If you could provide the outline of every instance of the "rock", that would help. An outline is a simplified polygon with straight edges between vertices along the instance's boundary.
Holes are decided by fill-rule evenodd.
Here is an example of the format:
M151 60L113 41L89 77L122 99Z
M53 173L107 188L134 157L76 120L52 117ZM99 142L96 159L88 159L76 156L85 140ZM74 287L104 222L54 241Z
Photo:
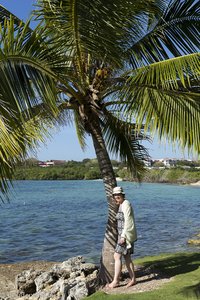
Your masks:
M46 286L54 284L58 279L59 278L57 274L53 272L45 272L43 273L39 276L35 278L36 291L38 291L44 289Z
M200 181L196 181L198 182L192 183L189 185L200 186Z
M190 240L189 239L187 243L189 244L196 245L198 245L196 246L200 245L200 239L191 239Z
M92 274L96 269L97 271L97 266L91 263L82 263L80 266L81 272L83 272L85 276L89 276L87 275Z
M199 246L200 244L200 233L197 233L199 234L195 234L191 239L189 239L187 243L192 245Z
M18 275L16 279L16 284L18 291L18 296L23 296L17 300L80 300L96 291L96 281L98 273L98 267L93 264L84 262L82 257L78 256L70 259L59 264L55 264L49 271L37 271L31 270L25 271Z
M69 290L69 293L66 299L67 300L80 300L85 297L88 296L88 290L87 286L85 282L79 281L74 287Z
M69 290L75 286L76 282L75 283L71 282L70 284L70 282L65 280L66 281L61 282L60 289L61 294L62 296L62 300L65 300L66 299L68 294L69 294Z
M31 270L26 270L24 271L20 274L16 276L16 287L18 291L18 295L21 296L23 296L27 294L30 295L34 294L36 292L36 288L35 279L39 276L41 275L41 271L36 271L33 269L29 269Z
M70 260L65 261L62 263L54 265L51 269L52 273L53 271L58 276L66 279L72 276L79 276L81 270L81 266L83 263L83 258L80 256L76 257L75 257L68 259Z

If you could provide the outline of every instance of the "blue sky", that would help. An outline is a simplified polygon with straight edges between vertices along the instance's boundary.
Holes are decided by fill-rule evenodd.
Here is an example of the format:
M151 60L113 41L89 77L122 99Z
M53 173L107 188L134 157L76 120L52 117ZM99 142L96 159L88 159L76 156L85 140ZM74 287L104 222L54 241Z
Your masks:
M41 145L35 155L39 160L61 159L68 160L76 160L80 161L86 158L95 158L95 152L94 152L91 139L88 139L87 143L88 145L85 152L83 152L78 143L75 133L74 129L69 127L63 127L57 132L52 132L52 136L51 140L47 141L45 145ZM156 138L152 144L149 143L144 145L149 149L150 155L154 158L161 158L165 157L174 158L187 158L187 152L183 153L181 150L176 147L173 149L172 145L164 142L160 144ZM35 0L0 0L0 4L2 5L20 18L24 20L29 16L35 2Z

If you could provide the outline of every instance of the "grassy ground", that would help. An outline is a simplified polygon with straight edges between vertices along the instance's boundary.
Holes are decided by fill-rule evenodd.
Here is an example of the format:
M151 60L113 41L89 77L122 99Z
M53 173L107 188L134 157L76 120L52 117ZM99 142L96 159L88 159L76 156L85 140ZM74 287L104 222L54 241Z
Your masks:
M145 300L193 300L200 299L200 253L179 253L177 254L164 254L159 256L153 257L146 257L143 259L139 259L135 261L135 264L150 266L154 265L155 268L157 268L167 276L171 276L176 277L172 281L168 283L163 285L160 289L149 292L137 293L131 294L109 295L102 292L97 292L86 299L90 300Z

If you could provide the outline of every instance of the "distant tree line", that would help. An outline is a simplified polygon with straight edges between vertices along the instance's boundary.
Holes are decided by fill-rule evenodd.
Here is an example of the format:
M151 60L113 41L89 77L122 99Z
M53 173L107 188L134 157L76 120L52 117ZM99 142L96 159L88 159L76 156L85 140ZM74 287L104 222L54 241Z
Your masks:
M14 174L14 179L19 180L77 180L84 180L97 179L101 179L101 175L98 164L97 159L85 159L82 161L76 161L72 160L60 165L46 167L42 167L38 166L38 161L34 159L28 159L18 165ZM112 161L114 169L117 171L115 176L118 176L117 172L124 168L124 165L116 161Z
M38 166L39 161L33 158L30 158L18 164L14 176L14 180L88 180L101 179L101 175L98 164L97 159L85 159L81 161L73 161L75 160L66 161L64 164L55 166L43 167ZM200 180L200 170L194 168L199 166L199 162L179 161L178 166L171 168L165 168L159 169L159 165L155 165L155 168L147 169L144 175L142 180L146 182L157 182L176 183L185 184L198 181ZM127 170L127 168L125 164L112 159L112 163L115 173L116 177L120 177L123 180L132 181L136 181ZM182 167L186 165L191 167L189 169L185 169Z

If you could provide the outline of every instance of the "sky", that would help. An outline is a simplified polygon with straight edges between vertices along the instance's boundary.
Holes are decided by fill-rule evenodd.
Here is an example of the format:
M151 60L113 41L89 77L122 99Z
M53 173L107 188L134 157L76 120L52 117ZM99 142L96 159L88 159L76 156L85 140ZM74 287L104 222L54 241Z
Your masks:
M76 136L75 131L72 127L63 127L58 131L51 131L51 139L46 141L45 145L40 145L38 149L35 153L31 153L30 156L33 157L33 156L42 161L54 159L68 160L72 160L81 161L86 158L92 158L96 157L90 137L87 141L87 146L84 153L78 143ZM194 158L191 154L188 158L187 151L185 153L177 147L173 147L171 144L164 142L160 143L156 137L152 143L144 143L144 146L148 148L150 156L154 159L167 158L177 158L181 159ZM33 9L33 4L37 1L33 0L0 0L0 4L2 5L21 19L26 20L30 15L31 10Z

